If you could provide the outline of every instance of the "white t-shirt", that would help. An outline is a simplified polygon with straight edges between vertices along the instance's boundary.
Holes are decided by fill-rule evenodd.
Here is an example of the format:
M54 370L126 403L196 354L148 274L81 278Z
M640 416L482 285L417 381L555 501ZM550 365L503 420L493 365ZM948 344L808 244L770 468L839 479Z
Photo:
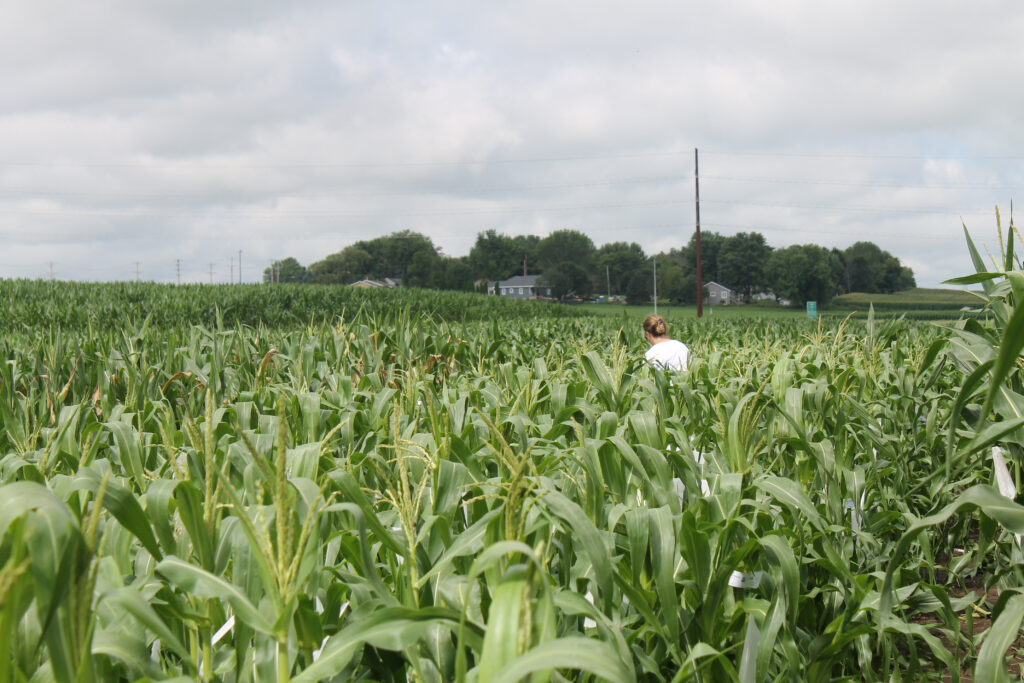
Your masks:
M676 340L670 339L659 343L652 344L645 354L645 358L654 365L666 370L686 370L688 366L689 349L686 345Z

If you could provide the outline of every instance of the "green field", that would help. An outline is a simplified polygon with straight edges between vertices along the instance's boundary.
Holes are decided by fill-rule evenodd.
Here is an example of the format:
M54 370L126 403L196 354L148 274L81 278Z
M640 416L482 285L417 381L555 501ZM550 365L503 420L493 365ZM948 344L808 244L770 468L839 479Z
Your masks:
M870 304L877 310L948 310L957 311L963 308L978 309L984 301L976 294L969 291L954 289L935 289L918 288L889 294L876 294L854 293L838 296L830 304L830 308L842 310L866 310Z
M836 297L826 306L818 306L818 316L829 318L844 318L849 316L865 320L870 308L878 318L904 317L921 320L956 320L976 313L984 303L978 296L963 290L918 288L891 294L875 294L853 293ZM804 307L785 307L769 302L760 302L752 304L735 304L703 307L703 316L733 319L800 319L808 317ZM635 306L620 304L586 303L577 306L590 314L641 319L653 311L653 305ZM658 312L671 322L672 317L681 319L696 318L696 305L674 305L659 303Z
M699 320L684 311L658 307L694 355L688 372L666 375L645 365L639 322L648 309L554 305L415 290L358 292L344 287L103 285L0 281L0 632L0 681L196 680L213 681L667 681L996 680L1005 673L1024 619L1024 508L1013 501L1024 445L1018 304L1010 286L989 292L984 316L943 326L896 318L807 320L802 311L747 315L748 307L723 307ZM1005 493L994 487L997 457L1009 463Z

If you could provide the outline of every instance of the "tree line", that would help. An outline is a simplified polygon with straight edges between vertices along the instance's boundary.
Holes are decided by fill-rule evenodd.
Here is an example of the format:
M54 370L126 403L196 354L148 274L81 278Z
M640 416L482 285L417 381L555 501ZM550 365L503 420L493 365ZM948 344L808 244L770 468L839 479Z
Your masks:
M291 257L277 261L264 271L264 282L306 282L348 285L363 279L399 279L403 286L449 290L482 290L488 280L503 280L522 274L539 275L556 298L589 297L604 294L623 297L632 304L651 301L656 270L658 300L684 304L697 302L696 234L680 248L648 256L636 242L617 241L598 246L584 233L569 229L554 231L546 237L531 235L508 236L491 229L479 233L467 256L449 257L426 236L409 230L354 243L306 267ZM912 270L872 242L860 241L842 250L809 244L773 249L758 232L743 232L729 236L703 230L701 237L702 282L713 281L728 287L746 302L764 291L800 306L808 300L826 304L836 295L848 292L888 293L916 287Z

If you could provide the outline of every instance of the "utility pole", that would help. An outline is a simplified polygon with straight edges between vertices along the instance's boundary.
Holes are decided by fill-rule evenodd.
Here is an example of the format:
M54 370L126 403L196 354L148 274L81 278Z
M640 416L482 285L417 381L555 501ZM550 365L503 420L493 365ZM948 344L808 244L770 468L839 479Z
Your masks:
M49 278L52 282L54 279L54 262L50 260L49 265Z
M699 203L699 182L698 149L695 147L695 194L696 228L695 238L696 244L696 266L697 288L697 318L702 317L703 290L702 273L701 246L700 220Z
M229 260L230 260L230 269L231 267L230 273L230 277L229 281L232 285L234 281L234 258L232 255Z
M177 284L179 285L181 284L180 271L180 259L176 259Z
M609 267L610 266L606 265L606 273L607 291L608 300L610 303L610 274Z
M212 286L213 282L213 275L214 263L210 261L209 266L209 273L210 283Z
M135 266L136 282L138 283L140 280L140 264L139 260L134 262Z
M658 302L657 295L657 282L656 261L656 257L652 257L653 269L653 290L654 310L654 314L657 315L657 306Z
M239 284L243 283L242 282L242 259L241 261L242 250L238 250L238 264Z
M523 266L523 276L526 277L527 275L527 255L524 255Z

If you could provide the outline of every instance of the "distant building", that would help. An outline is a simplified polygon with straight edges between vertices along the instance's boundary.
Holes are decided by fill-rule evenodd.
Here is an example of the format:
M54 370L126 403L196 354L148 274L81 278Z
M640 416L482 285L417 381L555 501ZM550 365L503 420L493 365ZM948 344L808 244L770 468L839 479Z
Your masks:
M551 287L539 282L540 275L518 275L509 279L488 284L488 294L515 298L528 299L540 297L551 297Z
M718 283L712 281L705 284L704 287L707 293L704 301L709 305L713 306L718 305L727 305L736 299L735 293L727 287Z
M353 283L349 286L363 288L396 288L401 286L401 279L384 278L383 280L365 279Z

